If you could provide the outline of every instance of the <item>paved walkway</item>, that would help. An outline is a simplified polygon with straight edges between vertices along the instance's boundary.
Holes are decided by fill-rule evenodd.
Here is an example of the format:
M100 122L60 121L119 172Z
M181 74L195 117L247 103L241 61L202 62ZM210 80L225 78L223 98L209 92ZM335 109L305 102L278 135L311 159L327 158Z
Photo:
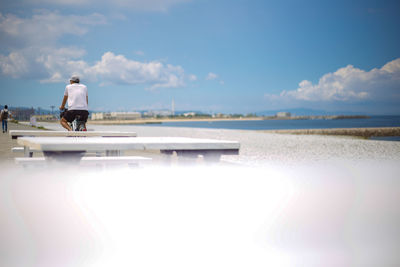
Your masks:
M10 135L9 136L9 132L5 133L0 132L0 161L1 163L8 162L13 162L14 157L19 156L23 156L23 153L13 153L11 150L12 147L18 146L17 141L16 139L12 139ZM8 125L8 131L13 130L33 130L36 128L26 125L13 123L9 122Z

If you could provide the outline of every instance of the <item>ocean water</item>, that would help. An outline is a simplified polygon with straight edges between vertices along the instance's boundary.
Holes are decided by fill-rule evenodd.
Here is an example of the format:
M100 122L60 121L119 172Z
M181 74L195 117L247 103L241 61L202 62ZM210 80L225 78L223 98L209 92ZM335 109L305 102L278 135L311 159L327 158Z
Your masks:
M293 120L243 120L221 121L192 121L170 122L163 122L160 124L148 125L151 126L179 127L200 128L222 129L243 130L280 130L303 129L319 129L342 128L354 128L377 127L400 127L400 116L372 116L368 118L348 119L315 119ZM370 140L393 141L400 141L400 136L393 136L389 137L371 137Z
M193 121L171 122L165 122L153 125L149 124L149 126L183 127L198 128L226 129L245 130L274 130L305 129L318 129L341 128L353 128L376 127L400 127L400 116L373 116L369 118L355 119L338 119L334 120L328 119L280 120L243 120L221 121Z

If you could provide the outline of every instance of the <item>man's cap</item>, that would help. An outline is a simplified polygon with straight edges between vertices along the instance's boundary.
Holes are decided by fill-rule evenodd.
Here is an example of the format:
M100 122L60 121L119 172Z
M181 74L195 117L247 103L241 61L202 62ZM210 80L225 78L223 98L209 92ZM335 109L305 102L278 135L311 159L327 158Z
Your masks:
M80 80L78 76L74 75L72 77L71 75L70 81L77 83L79 83Z

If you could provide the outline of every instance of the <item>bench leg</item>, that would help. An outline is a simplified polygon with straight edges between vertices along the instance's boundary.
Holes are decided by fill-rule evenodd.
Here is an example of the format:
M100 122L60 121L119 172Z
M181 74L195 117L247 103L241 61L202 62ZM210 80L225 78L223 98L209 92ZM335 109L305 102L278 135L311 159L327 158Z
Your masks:
M163 163L168 166L171 165L172 159L173 151L169 150L162 150L160 151L162 155L164 155L163 159Z
M34 152L30 151L29 147L25 146L24 147L24 153L25 157L33 157L33 153Z
M203 160L205 164L210 164L219 163L220 161L221 155L226 153L226 151L212 150L177 150L175 151L177 154L179 163L192 164L197 163L198 158L201 154L202 155L204 160ZM169 162L171 162L171 157L174 151L168 150L161 150L161 153L167 155L168 157ZM236 150L231 153L233 154L237 154Z
M199 153L195 151L176 151L178 157L178 161L180 164L184 164L187 165L187 164L191 165L197 163L198 157L199 157Z
M106 156L122 156L123 154L121 151L117 150L107 150L106 152Z
M81 159L85 153L85 151L61 151L57 152L51 151L43 151L43 153L46 159L46 162L51 163L58 162L56 163L68 162L79 163Z
M208 153L204 153L203 155L205 163L208 164L218 163L219 162L221 157L221 153L215 152L206 152Z

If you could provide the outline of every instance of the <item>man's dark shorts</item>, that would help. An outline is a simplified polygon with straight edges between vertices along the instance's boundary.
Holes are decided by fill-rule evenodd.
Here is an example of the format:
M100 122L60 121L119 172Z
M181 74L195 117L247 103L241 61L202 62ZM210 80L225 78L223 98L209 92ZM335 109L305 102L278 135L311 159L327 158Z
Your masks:
M80 116L80 120L87 122L88 117L89 113L87 110L68 110L63 114L63 118L68 122L70 123L77 117L75 116Z

